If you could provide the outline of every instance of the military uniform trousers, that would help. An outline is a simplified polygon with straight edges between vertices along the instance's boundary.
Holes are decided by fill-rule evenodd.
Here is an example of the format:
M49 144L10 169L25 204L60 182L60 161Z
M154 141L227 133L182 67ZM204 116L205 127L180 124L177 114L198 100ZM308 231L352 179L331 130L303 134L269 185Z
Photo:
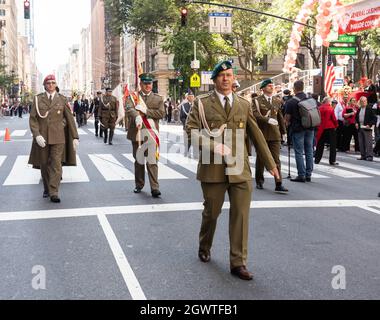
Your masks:
M135 160L134 166L135 170L135 185L136 187L141 189L144 187L145 183L145 165L138 162L136 158L137 151L139 147L139 143L135 141L132 142L133 152L133 156ZM158 175L158 165L156 164L149 164L147 161L146 164L151 190L159 190ZM148 150L146 150L144 154L146 158L148 155Z
M65 144L56 144L52 145L46 145L45 148L38 147L40 154L40 164L41 174L44 186L44 190L48 192L50 196L58 196L59 188L61 180L62 174L62 160L64 149Z
M108 130L106 129L111 129L111 131L115 131L114 130L116 126L116 122L117 118L115 117L103 116L101 122L104 126L104 128L102 129Z
M280 150L281 146L281 142L279 141L267 141L267 144L274 160L280 176L280 179L275 178L275 182L278 183L282 182L281 171ZM262 161L258 155L256 159L255 172L255 177L256 183L264 183L264 165Z
M230 201L229 220L230 257L230 267L233 268L240 266L246 266L247 262L249 219L249 215L252 190L252 181L246 181L239 183L201 183L204 199L204 209L202 213L202 222L199 237L199 252L204 253L209 253L211 248L216 227L218 217L221 211L224 201L226 191L228 192Z

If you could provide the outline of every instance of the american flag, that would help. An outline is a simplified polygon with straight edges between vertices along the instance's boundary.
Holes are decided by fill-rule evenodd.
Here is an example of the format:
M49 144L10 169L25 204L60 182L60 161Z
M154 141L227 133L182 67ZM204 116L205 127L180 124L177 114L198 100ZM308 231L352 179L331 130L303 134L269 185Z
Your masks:
M333 64L331 55L328 55L327 68L326 67L325 80L325 91L327 95L332 96L333 91L332 93L333 84L336 79L334 70L334 66Z

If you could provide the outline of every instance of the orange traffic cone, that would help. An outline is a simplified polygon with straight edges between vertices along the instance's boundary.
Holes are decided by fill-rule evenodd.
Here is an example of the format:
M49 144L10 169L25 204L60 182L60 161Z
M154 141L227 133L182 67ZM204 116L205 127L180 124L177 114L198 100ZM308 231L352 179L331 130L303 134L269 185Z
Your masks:
M4 135L4 140L5 142L10 141L11 141L10 136L10 132L8 128L6 128L5 137Z

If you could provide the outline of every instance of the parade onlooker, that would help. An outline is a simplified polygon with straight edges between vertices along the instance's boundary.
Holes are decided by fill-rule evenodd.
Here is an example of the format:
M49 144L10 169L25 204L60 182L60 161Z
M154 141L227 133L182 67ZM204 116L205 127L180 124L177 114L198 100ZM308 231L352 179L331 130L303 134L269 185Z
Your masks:
M329 161L330 165L339 165L336 161L336 128L338 127L338 123L335 115L333 107L331 105L331 98L325 97L319 109L321 117L321 123L318 128L317 137L316 135L317 146L315 156L315 163L318 164L322 158L325 144L329 140L330 148Z
M300 112L299 111L299 102L296 98L300 99L301 101L307 99L307 96L304 92L304 82L301 80L297 80L294 84L294 91L295 97L287 101L285 105L285 120L289 127L295 152L295 157L297 166L298 176L290 181L297 182L310 182L313 169L313 148L314 128L304 129L302 125ZM304 158L304 153L305 155L305 161Z
M364 89L364 91L368 93L370 95L367 97L368 103L368 105L371 106L376 103L377 103L377 98L376 87L371 79L368 79L366 85L367 85Z
M84 123L84 106L82 100L80 96L79 95L77 99L74 103L74 112L78 126L79 127L81 127Z
M167 99L164 104L166 113L166 118L168 123L170 123L172 119L172 114L173 108L172 103L170 98L167 98Z
M356 113L356 126L359 131L358 132L359 140L359 144L361 156L358 160L362 160L373 161L373 145L372 130L374 125L375 127L377 120L376 116L373 113L372 109L369 105L366 97L362 96L359 101L360 110Z
M347 106L344 109L342 113L344 119L343 142L343 147L342 151L346 152L350 152L350 146L352 138L354 136L355 148L355 152L359 152L358 130L357 130L355 125L356 119L356 114L358 110L358 107L356 99L353 96L349 101Z
M377 122L375 128L375 142L374 155L376 156L380 156L380 98L379 98L376 104L374 104L372 108L374 113L377 117Z
M193 93L190 91L185 95L185 99L180 105L180 121L182 122L184 133L184 144L185 146L184 155L187 156L191 145L191 137L187 135L186 130L186 122L190 112L192 108L195 97Z
M338 127L336 131L336 137L337 151L343 151L343 137L344 123L344 119L342 113L344 109L348 104L349 95L344 95L342 99L339 101L334 110L336 118L338 121Z

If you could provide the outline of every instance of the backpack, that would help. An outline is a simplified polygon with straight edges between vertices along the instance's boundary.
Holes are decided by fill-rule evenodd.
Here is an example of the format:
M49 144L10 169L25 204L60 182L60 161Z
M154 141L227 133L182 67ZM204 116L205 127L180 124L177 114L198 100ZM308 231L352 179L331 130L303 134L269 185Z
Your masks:
M314 128L320 125L321 121L321 118L317 103L315 99L310 96L303 100L295 96L294 99L298 101L299 112L301 117L301 123L303 128L306 129Z

